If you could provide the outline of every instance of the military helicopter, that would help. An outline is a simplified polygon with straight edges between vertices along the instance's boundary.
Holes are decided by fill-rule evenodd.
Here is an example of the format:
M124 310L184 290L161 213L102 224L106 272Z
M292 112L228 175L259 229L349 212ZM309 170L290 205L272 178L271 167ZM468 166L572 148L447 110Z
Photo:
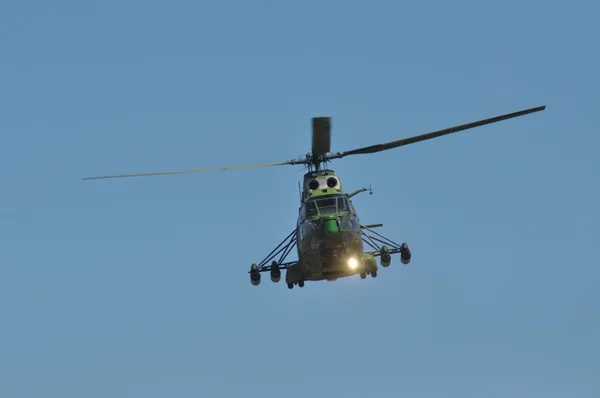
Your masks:
M333 281L358 274L363 280L369 275L375 279L378 272L376 257L380 257L380 263L383 268L390 266L392 254L400 254L400 261L404 264L410 264L412 253L406 242L399 244L372 230L384 224L362 225L351 200L357 194L368 191L373 194L371 188L362 188L346 194L339 176L327 166L330 161L352 155L369 154L423 141L481 126L545 110L545 105L407 138L343 152L331 153L331 117L312 117L312 151L303 157L282 162L238 166L105 176L84 178L84 180L188 173L268 167L284 165L305 165L308 170L304 175L300 198L299 213L296 226L288 236L259 263L252 264L249 271L251 284L257 286L261 281L261 273L269 271L272 282L280 282L282 269L286 271L285 280L290 290L295 286L304 287L305 281ZM284 262L294 247L297 247L297 260ZM365 250L365 244L369 246L371 250Z

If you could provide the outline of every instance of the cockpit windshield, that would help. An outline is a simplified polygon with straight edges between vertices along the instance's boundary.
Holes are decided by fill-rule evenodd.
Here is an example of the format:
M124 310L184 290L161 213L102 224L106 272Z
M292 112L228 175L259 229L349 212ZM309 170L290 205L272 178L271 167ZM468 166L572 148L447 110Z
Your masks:
M308 199L305 205L305 216L308 217L318 215L331 214L344 211L349 211L350 209L347 199L344 195L330 195L320 198L314 198Z

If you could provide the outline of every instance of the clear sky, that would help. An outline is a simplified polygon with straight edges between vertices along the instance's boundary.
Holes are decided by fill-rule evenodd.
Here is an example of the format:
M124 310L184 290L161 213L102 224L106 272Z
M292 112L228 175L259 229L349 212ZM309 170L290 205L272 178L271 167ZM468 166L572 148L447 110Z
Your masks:
M598 108L600 103L598 2L481 1L188 1L5 1L0 4L0 169L2 185L0 207L0 396L4 398L305 397L514 397L600 397L600 263L597 252L600 216ZM260 287L251 286L247 271L269 253L295 227L301 167L82 182L85 176L283 161L305 154L310 148L310 117L332 116L334 152L379 143L539 105L549 106L544 112L375 155L350 157L330 164L350 191L372 183L374 195L361 194L354 201L363 223L385 223L381 232L395 241L407 241L413 249L413 263L404 267L397 258L375 278L309 283L292 291L264 276Z

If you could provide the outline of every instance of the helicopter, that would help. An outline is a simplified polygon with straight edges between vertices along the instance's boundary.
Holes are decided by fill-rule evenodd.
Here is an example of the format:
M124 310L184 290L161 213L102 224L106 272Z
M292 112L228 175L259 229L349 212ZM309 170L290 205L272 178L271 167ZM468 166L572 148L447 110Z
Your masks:
M358 215L351 198L362 192L374 193L371 188L364 188L348 193L343 187L341 178L327 164L332 160L354 155L375 153L510 119L545 110L544 105L398 140L342 152L331 153L331 117L312 117L312 150L304 156L287 161L271 163L224 167L92 177L83 178L84 180L190 173L269 167L287 165L303 165L307 168L301 189L299 182L300 202L296 226L287 237L260 262L251 264L249 273L251 285L259 286L262 273L269 272L271 281L277 284L281 279L282 271L286 270L285 279L288 288L304 287L306 281L334 281L338 279L358 275L364 280L368 275L375 279L379 271L376 258L380 258L380 265L384 268L390 267L392 254L400 254L400 263L408 265L413 253L406 242L399 244L373 230L384 224L364 225L360 223ZM285 261L295 246L298 260Z

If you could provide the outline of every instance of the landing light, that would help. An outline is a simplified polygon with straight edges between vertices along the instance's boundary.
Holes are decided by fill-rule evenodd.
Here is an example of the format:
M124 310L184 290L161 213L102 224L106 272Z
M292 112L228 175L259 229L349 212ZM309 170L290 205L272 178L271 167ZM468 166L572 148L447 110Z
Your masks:
M358 265L358 261L353 257L352 257L348 259L348 265L351 269L355 269Z

